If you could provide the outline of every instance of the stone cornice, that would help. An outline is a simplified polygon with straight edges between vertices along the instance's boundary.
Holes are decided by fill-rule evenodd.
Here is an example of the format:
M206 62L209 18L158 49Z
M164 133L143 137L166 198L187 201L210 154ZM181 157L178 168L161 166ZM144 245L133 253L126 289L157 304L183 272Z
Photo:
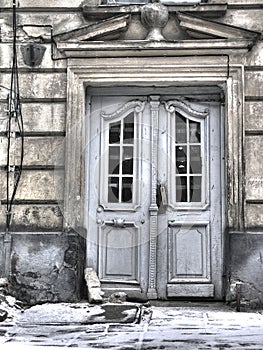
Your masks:
M78 42L57 42L57 49L67 57L72 58L106 57L133 57L150 56L154 57L163 56L203 55L216 55L233 54L233 51L246 52L250 49L253 44L253 41L248 39L207 39L203 40L189 40L169 42L167 41L158 42L140 41L100 41Z
M201 3L197 4L185 4L171 5L167 5L169 13L181 12L185 12L193 14L205 16L205 18L217 18L221 17L226 13L227 7L227 3L213 3L209 4L205 3ZM105 5L95 6L83 5L83 13L86 18L91 19L98 18L100 19L107 18L114 15L129 13L130 14L141 14L141 5Z
M151 4L143 6L123 6L118 7L121 11L122 7L130 12L98 21L95 23L77 28L73 30L52 36L57 48L64 56L73 58L106 57L135 57L150 56L154 57L161 56L205 55L233 55L237 52L240 54L244 53L251 49L257 40L261 39L261 34L257 32L203 18L192 14L177 12L176 14L178 21L172 16L171 20L179 30L187 32L189 36L184 37L176 36L168 41L161 33L161 29L165 28L165 23L159 23L156 16L159 15L160 19L163 19L163 13L167 14L166 23L168 16L167 6L159 5L158 12L156 8L150 8ZM141 20L145 27L146 8L150 10L148 21L152 18L156 21L151 24L146 21L150 31L155 33L155 35L149 35L143 40L134 39L125 40L125 36L122 36L122 40L116 40L122 32L128 29L132 12L134 8L140 12L141 16ZM87 9L84 4L83 9ZM158 38L156 33L158 28Z
M56 41L78 41L89 40L101 37L107 35L122 31L127 29L128 27L130 16L129 14L126 14L114 17L89 25L82 26L78 28L71 30L67 32L57 34L52 37Z
M195 16L191 14L182 13L178 12L177 15L180 25L180 27L191 32L191 36L194 36L195 32L199 34L209 35L216 38L235 39L246 39L255 40L260 37L260 33L253 31L214 21Z
M75 48L71 45L64 46L67 51L83 51L85 48L98 51L115 49L116 50L138 50L147 49L188 50L191 44L191 50L202 49L207 49L206 44L208 39L211 49L227 49L231 48L236 49L240 48L245 49L251 48L256 41L261 38L261 33L219 22L184 12L176 12L177 21L173 15L170 19L174 26L186 36L185 38L177 34L165 44L166 37L162 35L161 30L164 30L169 18L169 6L165 6L160 4L149 4L142 6L122 6L118 7L119 10L124 9L124 13L105 19L101 19L94 23L76 28L67 32L57 34L52 36L58 47L63 48L58 44L62 42L75 43ZM136 10L140 14L142 24L150 30L145 40L133 39L130 34L128 42L123 35L121 42L111 41L120 37L121 33L129 29L129 24L132 19L132 13ZM94 42L87 46L86 41L103 40L103 43L99 42ZM166 23L162 23L165 14ZM194 43L191 38L198 39ZM159 45L155 41L163 41ZM83 10L89 10L84 5ZM150 40L151 44L144 43ZM95 7L97 11L101 7ZM106 14L111 16L111 12ZM224 39L229 41L225 43ZM157 12L159 20L157 20ZM160 23L158 21L162 19ZM218 39L220 39L220 45ZM110 8L114 7L108 6Z

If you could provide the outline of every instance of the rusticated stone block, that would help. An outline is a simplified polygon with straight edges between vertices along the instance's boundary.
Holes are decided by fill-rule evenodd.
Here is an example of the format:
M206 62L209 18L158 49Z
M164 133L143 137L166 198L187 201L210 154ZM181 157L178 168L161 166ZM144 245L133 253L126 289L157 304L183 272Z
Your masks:
M22 173L16 196L16 200L39 200L43 201L54 200L59 201L63 199L63 170L57 170L54 171L50 170L40 170L36 171L32 170L24 170ZM6 174L3 170L0 173L0 191L2 198L0 199L5 199L6 187ZM10 177L10 181L12 184L12 177Z
M31 73L21 73L19 77L20 87L20 93L23 98L32 98L39 99L43 98L50 99L62 98L66 98L66 88L67 84L66 79L66 73L36 73L29 74ZM2 74L2 78L1 85L10 86L10 74L6 73L7 74ZM0 89L0 99L6 99L7 95L5 90Z
M45 0L38 0L37 2L34 0L20 0L19 3L19 8L66 8L79 7L82 3L84 1L80 0L56 0L56 2L49 2ZM10 4L9 0L3 0L3 6L10 8Z
M65 132L66 108L65 103L55 103L45 102L43 103L22 103L22 113L24 125L24 131L27 133L44 133ZM0 114L1 118L0 131L5 133L7 126L7 112L6 114L7 102L0 102ZM6 119L3 118L6 117Z
M22 103L22 113L24 121L24 128L26 132L65 132L66 107L64 103L52 103Z
M263 96L263 71L249 71L245 72L245 96L259 97Z
M252 9L252 8L248 10L246 9L228 9L226 14L223 18L219 19L219 21L232 25L237 26L242 28L261 32L263 29L262 20L261 20L263 13L262 9ZM259 0L228 0L226 4L237 4L235 3L241 4L243 3L247 5L251 4L252 6L259 3Z
M250 102L245 102L245 130L247 131L251 130L256 131L262 131L263 129L263 119L262 117L263 103L262 101L254 102L248 101Z
M262 41L258 41L253 47L251 51L247 56L247 66L262 66L263 64L263 45Z
M257 204L247 203L246 208L246 227L249 228L263 228L263 205L261 204Z
M262 170L263 148L263 136L246 136L245 147L246 169L246 199L263 199L263 179Z
M24 231L45 230L49 230L54 231L62 229L63 211L63 203L60 205L50 205L46 204L40 205L13 205L12 211L11 230L13 231L26 230ZM0 210L0 226L4 231L6 217L5 214L6 207L1 205Z
M26 137L24 140L24 153L23 166L62 166L64 165L64 152L65 146L64 137ZM0 166L5 166L7 162L6 153L7 155L7 138L0 138L1 151L0 154ZM12 159L14 159L15 164L19 164L20 160L20 150L19 152L20 144L18 139L17 145L18 145L17 150L12 150Z

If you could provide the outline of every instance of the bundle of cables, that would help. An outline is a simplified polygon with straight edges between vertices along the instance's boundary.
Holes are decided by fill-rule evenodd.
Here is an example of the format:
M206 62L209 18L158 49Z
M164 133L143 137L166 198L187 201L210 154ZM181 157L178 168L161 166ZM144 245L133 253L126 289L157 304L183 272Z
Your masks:
M6 177L6 235L9 234L12 215L12 210L18 186L21 176L23 163L24 151L24 129L23 122L19 89L18 67L17 58L17 42L16 44L17 36L16 9L16 0L13 0L13 53L11 73L11 80L9 92L7 99L7 123L6 127L7 145L7 154ZM13 154L14 152L19 154Z

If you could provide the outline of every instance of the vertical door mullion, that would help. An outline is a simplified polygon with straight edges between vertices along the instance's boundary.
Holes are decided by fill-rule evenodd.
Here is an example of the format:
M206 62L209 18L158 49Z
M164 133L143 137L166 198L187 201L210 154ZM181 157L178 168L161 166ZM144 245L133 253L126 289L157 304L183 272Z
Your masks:
M189 128L189 120L188 118L186 119L187 123L187 129L186 133L187 133L186 145L187 155L186 153L187 159L187 175L186 173L187 179L187 201L189 204L190 200L190 175L189 177L190 169L190 152L189 141L190 143L189 136L190 135Z
M138 190L134 188L135 178L135 176L133 175L137 174L138 169L137 168L138 157L137 156L137 146L136 142L137 130L137 120L136 115L134 112L133 121L134 128L133 141L133 165L132 182L132 202L134 202L135 196L135 191L137 191Z
M204 121L202 121L201 126L201 132L200 145L201 151L200 149L201 159L201 201L203 205L206 201L207 194L206 191L206 184L208 179L207 176L207 161L205 158L205 145L208 145L207 135L205 134L204 125Z
M123 202L122 201L122 169L123 151L123 129L124 119L122 119L121 122L121 126L120 143L120 156L119 173L119 203Z

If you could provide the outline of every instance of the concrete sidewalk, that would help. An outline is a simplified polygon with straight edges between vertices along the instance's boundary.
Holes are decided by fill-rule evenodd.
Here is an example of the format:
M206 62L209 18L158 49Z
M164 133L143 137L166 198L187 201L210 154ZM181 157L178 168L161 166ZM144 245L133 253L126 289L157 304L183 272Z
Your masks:
M138 304L126 303L120 308L120 304L112 304L105 307L93 306L85 303L75 304L49 304L32 307L11 320L0 323L0 350L20 349L24 350L35 349L54 349L64 347L90 349L139 350L145 349L194 349L231 349L236 350L240 349L255 350L263 349L263 314L259 312L247 313L237 312L220 303L178 303L174 302L169 304L159 304L149 307L145 307ZM114 314L111 308L115 308Z

